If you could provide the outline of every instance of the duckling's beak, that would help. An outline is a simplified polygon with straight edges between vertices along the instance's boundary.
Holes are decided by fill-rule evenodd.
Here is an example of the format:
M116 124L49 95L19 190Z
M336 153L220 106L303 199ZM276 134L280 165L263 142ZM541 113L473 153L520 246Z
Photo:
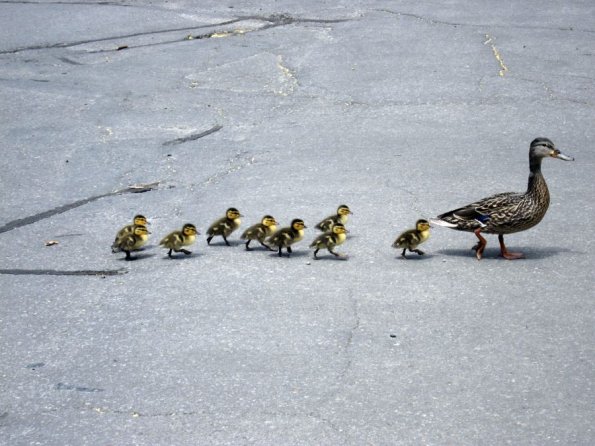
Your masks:
M570 156L564 154L558 150L556 150L552 156L552 157L563 160L568 161L574 161L574 158Z

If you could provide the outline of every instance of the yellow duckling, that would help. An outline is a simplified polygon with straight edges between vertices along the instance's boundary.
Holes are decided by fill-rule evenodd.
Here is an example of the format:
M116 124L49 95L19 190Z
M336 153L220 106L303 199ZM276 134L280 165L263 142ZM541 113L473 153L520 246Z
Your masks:
M222 236L227 246L231 246L226 238L241 225L241 221L240 217L242 216L237 209L232 207L227 210L225 217L217 220L208 228L207 232L208 236L207 241L209 245L214 236Z
M395 248L403 248L401 256L406 259L405 253L407 249L411 252L415 252L419 255L423 255L425 253L417 248L417 246L426 241L430 235L430 225L428 221L420 218L416 223L416 228L414 229L408 230L400 234L392 245Z
M334 224L339 223L344 225L347 223L348 217L352 213L347 205L340 205L337 210L337 213L326 218L319 222L315 227L319 230L326 232L331 230Z
M314 259L318 260L317 254L319 250L325 248L336 257L346 258L346 256L332 251L334 247L343 243L347 237L346 234L348 231L342 223L335 223L330 231L325 232L324 234L320 235L314 240L310 246L316 248L314 252Z
M275 232L277 228L277 223L275 219L270 215L266 215L262 218L261 222L250 227L242 234L240 238L247 241L245 244L246 250L250 250L249 245L252 240L256 240L263 246L269 250L273 250L269 246L264 243L264 240Z
M122 251L126 253L126 260L133 260L130 253L133 251L139 250L142 246L146 244L148 237L150 233L145 226L141 225L136 225L134 228L133 233L126 235L122 236L112 247L112 252L118 252Z
M267 245L278 247L278 255L282 257L282 249L286 248L289 257L292 252L291 245L301 240L302 240L306 226L302 219L294 219L291 223L290 227L286 227L279 230L267 239Z
M139 214L134 216L133 223L125 226L117 232L113 245L112 243L112 252L118 252L118 243L119 239L125 236L133 234L136 226L147 226L148 224L146 217Z
M169 250L168 255L172 259L172 251L181 252L189 256L192 252L182 248L184 246L188 246L194 243L196 239L196 235L200 234L192 223L186 223L180 231L173 231L161 240L159 244Z

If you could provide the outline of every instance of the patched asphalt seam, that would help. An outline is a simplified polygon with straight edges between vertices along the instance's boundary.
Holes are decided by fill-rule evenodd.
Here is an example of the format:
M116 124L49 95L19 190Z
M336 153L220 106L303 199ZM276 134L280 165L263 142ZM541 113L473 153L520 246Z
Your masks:
M168 146L180 144L191 141L194 141L204 137L221 130L224 127L220 125L216 125L210 129L199 133L194 133L187 136L164 142L162 145L164 146Z
M99 195L80 200L51 209L31 216L11 221L0 228L0 234L17 228L35 223L39 221L68 211L89 203L106 197L128 193L137 193L146 192L155 189L159 183L152 183L148 184L133 186L117 191Z

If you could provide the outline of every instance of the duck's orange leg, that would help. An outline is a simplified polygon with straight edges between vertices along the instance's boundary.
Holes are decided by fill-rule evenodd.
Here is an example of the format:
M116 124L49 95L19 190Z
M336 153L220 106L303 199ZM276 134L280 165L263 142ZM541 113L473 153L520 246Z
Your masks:
M478 242L473 248L476 252L476 259L481 260L483 252L487 243L486 239L480 234L480 233L482 229L481 227L474 231L474 233L477 237L478 238Z
M505 246L504 241L503 234L498 234L498 238L500 245L501 252L501 256L508 260L513 260L517 259L524 258L524 255L521 253L515 253L509 252Z

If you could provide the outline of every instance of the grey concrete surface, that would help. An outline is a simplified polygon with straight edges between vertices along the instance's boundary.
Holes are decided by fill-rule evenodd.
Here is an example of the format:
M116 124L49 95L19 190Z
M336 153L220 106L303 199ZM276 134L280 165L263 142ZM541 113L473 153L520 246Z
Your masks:
M1 192L0 243L0 444L15 445L595 445L593 242L594 199L595 7L591 1L400 1L70 1L0 1ZM553 199L546 218L534 229L507 237L509 248L524 251L527 259L510 262L498 258L497 240L490 236L484 261L473 258L474 235L434 227L423 256L402 261L391 245L397 234L415 222L495 192L525 190L528 171L527 156L530 140L544 135L577 159L572 164L547 159L542 167ZM204 231L230 205L243 212L243 229L270 212L284 225L297 216L311 226L289 260L258 249L247 253L234 233L231 247L205 244ZM351 206L350 237L339 251L349 254L348 261L312 260L308 244L315 236L314 224L343 202ZM139 212L150 217L151 244L131 263L108 249L117 230ZM185 222L193 222L203 232L190 257L168 260L157 240ZM131 194L127 186L158 182L149 192Z

